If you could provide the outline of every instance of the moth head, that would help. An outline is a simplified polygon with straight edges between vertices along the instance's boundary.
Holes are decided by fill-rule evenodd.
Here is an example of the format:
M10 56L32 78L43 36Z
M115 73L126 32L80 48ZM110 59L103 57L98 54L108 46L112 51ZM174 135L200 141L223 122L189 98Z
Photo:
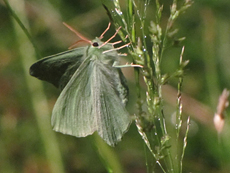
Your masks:
M95 39L91 41L91 48L95 48L100 50L101 53L104 51L111 49L114 49L113 45L110 43L101 41L100 38L96 37Z
M91 45L88 48L88 52L87 50L88 55L94 57L91 59L98 59L102 61L103 63L108 64L112 64L115 60L116 62L117 56L118 58L117 52L114 48L112 44L111 43L107 43L102 41L98 38L96 37L95 39L91 41ZM111 51L108 51L109 50ZM105 52L107 53L104 53Z
M91 41L91 46L97 48L98 47L99 48L103 43L100 39L96 37L95 39Z

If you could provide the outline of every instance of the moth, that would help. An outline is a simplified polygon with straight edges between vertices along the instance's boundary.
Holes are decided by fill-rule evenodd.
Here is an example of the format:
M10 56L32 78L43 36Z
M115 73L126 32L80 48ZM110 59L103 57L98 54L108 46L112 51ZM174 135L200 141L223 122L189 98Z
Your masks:
M46 57L33 64L30 68L30 75L53 84L53 85L62 90L55 104L52 112L51 123L54 130L61 133L79 137L84 137L92 134L96 131L101 138L108 144L111 146L115 146L121 139L123 135L127 130L131 122L130 116L125 107L128 100L128 89L124 75L118 65L119 53L116 51L122 48L128 46L128 44L122 46L118 48L114 48L114 45L121 42L109 43L109 41L115 37L120 28L116 30L115 34L105 42L101 41L105 33L110 28L110 23L101 36L91 41L88 40L68 25L64 23L69 29L75 33L84 41L85 41L91 44L88 46L71 49L61 53Z

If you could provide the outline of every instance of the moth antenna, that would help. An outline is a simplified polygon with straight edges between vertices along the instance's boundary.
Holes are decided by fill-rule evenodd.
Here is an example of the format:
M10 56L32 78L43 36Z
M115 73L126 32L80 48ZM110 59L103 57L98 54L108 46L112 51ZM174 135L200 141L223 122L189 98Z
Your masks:
M122 40L118 41L110 44L114 45L113 46L122 42Z
M107 50L102 52L103 54L106 53L111 52L109 51L119 50L123 48L128 46L128 45L132 43L128 43L124 45L117 48Z
M138 67L143 68L143 66L138 64L130 63L130 66L134 67Z
M99 48L103 47L105 45L116 36L118 32L121 28L121 25L116 31L114 35L101 45L97 48Z
M63 23L64 25L73 32L80 38L84 41L88 42L88 43L92 44L92 42L85 37L83 36L78 32L70 26L64 22ZM76 45L76 43L73 44ZM71 47L72 47L72 46L71 45Z
M74 47L80 42L85 42L85 40L78 40L77 42L73 43L74 44L69 47L68 48L68 49L72 49Z
M104 32L100 35L99 39L101 39L105 36L104 35L109 29L111 25L111 23L110 21L107 27Z

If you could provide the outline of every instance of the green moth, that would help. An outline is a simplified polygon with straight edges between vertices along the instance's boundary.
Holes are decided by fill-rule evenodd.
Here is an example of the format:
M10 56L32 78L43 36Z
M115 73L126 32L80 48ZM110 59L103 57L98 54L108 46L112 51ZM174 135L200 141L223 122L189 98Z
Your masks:
M127 130L131 121L130 117L125 107L128 100L128 88L126 84L126 80L120 69L117 65L119 56L117 50L128 45L127 44L118 48L114 48L114 44L122 42L108 43L117 34L118 30L116 32L110 39L105 42L101 41L105 32L109 29L110 24L99 38L89 41L74 30L68 25L64 23L67 27L77 34L83 40L89 42L90 46L76 48L57 54L43 58L30 67L30 75L42 80L49 82L61 90L61 92L54 106L52 113L51 123L55 131L78 137L84 137L92 134L96 131L102 139L110 145L113 146L120 141L123 135Z

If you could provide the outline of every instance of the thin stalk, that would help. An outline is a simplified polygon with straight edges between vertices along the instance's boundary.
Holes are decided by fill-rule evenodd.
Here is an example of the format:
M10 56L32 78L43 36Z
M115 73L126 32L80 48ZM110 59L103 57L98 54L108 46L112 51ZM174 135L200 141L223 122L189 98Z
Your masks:
M183 78L181 75L179 78L178 87L177 100L177 104L176 121L176 155L175 159L176 163L176 167L179 172L180 168L181 170L180 165L182 165L182 163L180 163L179 152L178 154L179 150L178 148L179 146L179 134L181 129L182 121L182 101L181 94L182 88ZM183 72L183 68L182 65L183 61L182 60L184 51L184 47L183 47L181 52L179 64L181 72L182 70Z
M181 93L182 89L183 77L181 76L179 77L178 88L178 92L177 97L178 95L177 102L177 106L178 110L177 108L176 127L176 134L178 140L179 137L179 133L181 128L182 122L182 108ZM184 47L183 47L181 52L179 64L181 68L180 70L183 71L183 69L182 65L183 61L182 60L184 51Z
M94 139L94 143L98 153L102 161L105 166L105 167L109 173L124 173L124 171L120 162L116 154L111 147L110 147L96 134L93 135Z
M128 23L132 26L131 29L131 39L133 43L136 43L136 36L134 24L135 24L135 16L133 14L133 9L134 11L133 6L132 0L128 0L128 13L129 19L131 19L130 23Z
M190 117L188 117L187 122L187 126L185 135L183 143L183 147L180 161L180 168L179 172L182 173L182 167L183 169L182 165L185 152L185 151L187 144L187 140L190 124Z
M148 157L147 153L148 155L147 149L145 144L144 143L144 148L145 160L147 169L147 173L150 173L149 166L150 168L148 161Z
M127 0L127 4L128 18L130 21L129 20L129 25L133 26L131 28L131 32L127 32L130 33L131 33L131 38L130 36L131 42L135 44L136 42L136 33L134 25L135 21L135 16L133 14L133 5L132 0ZM139 110L138 115L140 116L142 112L141 95L140 90L139 73L140 73L139 68L134 68L135 79L136 85L136 90L138 101L138 112ZM131 48L133 52L133 47L131 47ZM134 62L134 59L133 60Z
M152 59L154 63L156 80L155 87L156 90L154 96L155 101L154 104L155 109L157 116L159 120L161 131L163 137L167 135L168 134L167 132L164 115L163 113L162 94L162 86L161 79L162 79L160 63L161 54L163 54L163 49L159 50L160 46L159 43L161 42L160 39L162 39L158 36L161 36L160 30L158 28L158 33L155 37L156 40L153 40L153 44L152 49L153 56ZM171 154L170 149L166 148L167 157L166 165L168 172L173 172L174 168L173 167L172 158ZM156 12L157 10L156 21L156 26L160 26L161 11L159 2L157 1L156 0L156 5L157 7ZM166 146L168 143L169 142L166 142ZM157 40L158 40L158 42L154 42ZM163 38L166 39L166 38L167 37Z
M164 169L160 162L158 161L156 161L160 167L162 169L163 173L167 173Z

